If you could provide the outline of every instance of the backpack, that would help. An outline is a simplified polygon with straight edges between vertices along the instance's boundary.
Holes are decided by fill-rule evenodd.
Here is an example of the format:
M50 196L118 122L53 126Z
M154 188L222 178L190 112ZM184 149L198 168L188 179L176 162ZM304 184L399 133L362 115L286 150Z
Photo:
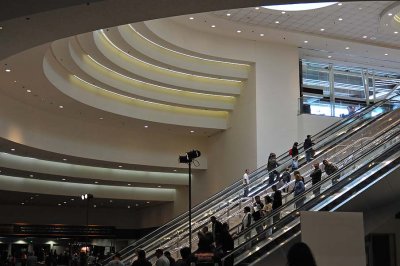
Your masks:
M292 147L289 151L289 155L292 156Z

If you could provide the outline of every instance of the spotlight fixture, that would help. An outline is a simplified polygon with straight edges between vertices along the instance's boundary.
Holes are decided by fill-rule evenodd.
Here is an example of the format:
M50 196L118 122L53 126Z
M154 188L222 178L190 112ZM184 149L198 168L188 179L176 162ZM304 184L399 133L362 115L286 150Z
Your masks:
M213 28L217 27L215 25L211 25L212 29Z
M365 38L367 38L369 37L365 35L361 38L367 39Z
M5 72L11 72L11 69L5 69Z
M398 31L395 31L394 34L398 34Z
M325 31L325 29L323 28L321 28L320 31Z
M31 90L29 89L27 89L26 92L31 93Z
M344 48L347 50L348 50L351 48L349 47Z
M307 39L305 42L304 40L304 43L308 43Z
M11 148L11 151L15 151L15 149L13 148Z
M229 13L227 13L226 16L231 16L231 14Z
M81 194L81 199L84 200L93 199L93 195L91 194L83 194L82 196Z
M193 20L194 20L194 17L191 17L188 19Z
M241 33L241 30L237 30L237 33Z
M191 163L193 159L197 158L201 156L201 152L197 150L193 150L186 153L186 155L180 156L179 157L179 162L182 163Z
M260 33L260 36L263 37L265 35L262 33Z

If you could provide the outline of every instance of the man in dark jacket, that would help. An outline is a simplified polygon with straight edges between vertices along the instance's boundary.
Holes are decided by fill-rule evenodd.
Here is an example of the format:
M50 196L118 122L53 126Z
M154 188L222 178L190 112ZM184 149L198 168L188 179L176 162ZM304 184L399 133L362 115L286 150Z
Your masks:
M272 210L276 210L277 209L281 206L282 206L282 195L280 190L278 190L276 185L274 185L273 184L272 189L274 192L273 197ZM279 220L280 218L280 213L277 213L273 218L273 222L275 222Z
M326 160L323 160L324 167L325 173L329 176L336 172L338 169L338 167L334 164L333 163ZM338 180L339 176L338 176L332 179L332 185L333 185L338 182Z
M307 135L307 137L304 142L303 147L305 151L306 157L306 159L307 163L311 161L313 156L314 150L313 151L312 147L314 144L311 139L311 135Z
M275 179L275 178L279 177L279 174L277 170L276 169L279 165L277 162L276 154L274 153L270 153L269 158L268 157L267 169L269 173L269 177L268 184L271 185L274 183Z
M310 176L312 180L312 185L314 185L320 181L321 181L322 173L321 168L320 170L319 163L317 162L312 166L314 166L314 170L310 175ZM315 196L319 195L320 191L320 187L313 189L313 192Z
M217 220L215 216L213 216L210 218L212 225L212 232L214 243L216 239L222 235L223 227L222 228L222 223Z

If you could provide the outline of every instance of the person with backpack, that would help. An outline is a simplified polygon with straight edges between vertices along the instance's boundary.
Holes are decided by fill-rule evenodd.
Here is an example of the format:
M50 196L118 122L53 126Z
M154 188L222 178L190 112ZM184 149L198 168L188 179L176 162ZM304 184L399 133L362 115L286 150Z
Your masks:
M338 171L338 167L334 164L325 159L324 161L323 159L324 169L325 173L329 176ZM333 185L338 182L338 177L336 177L332 179L332 185Z
M289 154L292 158L292 170L294 170L298 169L299 165L298 158L299 151L298 150L298 142L294 142L293 146L292 147L289 152Z

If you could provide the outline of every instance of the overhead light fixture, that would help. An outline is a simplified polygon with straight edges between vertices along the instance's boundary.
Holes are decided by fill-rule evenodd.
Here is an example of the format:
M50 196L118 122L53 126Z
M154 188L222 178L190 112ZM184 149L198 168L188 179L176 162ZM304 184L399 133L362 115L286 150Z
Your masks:
M74 201L74 198L69 199L72 201Z
M26 203L22 202L21 205L24 205Z
M120 165L117 167L121 168L124 166Z
M58 206L61 206L61 203L58 203Z
M339 21L343 21L343 18L338 18Z
M320 31L325 31L325 29L323 28L321 28Z
M129 184L128 182L128 186L131 186L130 182Z
M388 16L393 16L393 14L392 13L388 13Z
M367 38L369 37L365 35L361 38L367 39L365 38Z
M342 6L344 4L342 3L338 3L338 6Z
M190 133L194 133L195 131L194 130L190 130Z
M193 20L194 20L194 17L191 17L188 19Z
M212 29L213 28L217 27L215 25L211 25Z
M176 172L178 170L175 169L172 171Z
M67 159L65 158L61 159L64 161L67 161Z
M12 151L15 151L15 149L13 148L9 149Z
M26 90L27 93L31 93L31 90L29 89Z
M4 27L0 26L0 30L4 29L2 28Z
M394 34L398 34L398 31L395 31Z
M238 30L235 32L240 33L241 33L241 30Z
M159 185L156 187L160 188L163 186Z
M225 14L228 16L231 16L231 14L229 13Z
M262 33L260 33L260 36L263 37L265 35Z
M29 177L33 178L35 176L32 174L30 174Z
M98 184L98 181L93 182L96 184Z
M110 203L114 202L112 201L114 200L109 200Z
M295 4L281 5L277 5L263 6L263 8L272 9L270 10L287 11L304 11L317 9L327 7L335 4L338 2L326 2L324 3L311 3Z
M96 208L98 206L94 204L93 207Z
M275 21L275 24L279 24L280 22L279 21Z
M259 10L261 8L259 7L255 7L255 10Z
M62 109L65 107L61 105L60 104L59 108Z
M351 48L349 47L344 48L347 50L348 50Z
M383 55L388 56L388 54L386 53Z
M98 119L102 120L105 118L101 117Z
M5 69L5 72L11 72L11 69Z
M376 37L372 37L369 39L373 40L376 40Z
M145 125L144 128L148 128L148 125Z
M331 54L330 56L329 54L328 58L332 58Z
M68 202L65 201L62 203L66 204Z
M129 205L126 207L129 209L132 207Z
M285 14L287 12L283 11L282 10L281 14Z
M145 203L149 204L151 202L148 201Z
M306 41L305 39L304 43L308 43L307 39Z
M66 181L66 179L64 178L62 178L62 181Z
M140 205L139 204L135 204L136 207Z
M91 194L83 194L82 196L81 194L81 199L84 200L88 200L89 198L89 200L94 198L95 197Z

